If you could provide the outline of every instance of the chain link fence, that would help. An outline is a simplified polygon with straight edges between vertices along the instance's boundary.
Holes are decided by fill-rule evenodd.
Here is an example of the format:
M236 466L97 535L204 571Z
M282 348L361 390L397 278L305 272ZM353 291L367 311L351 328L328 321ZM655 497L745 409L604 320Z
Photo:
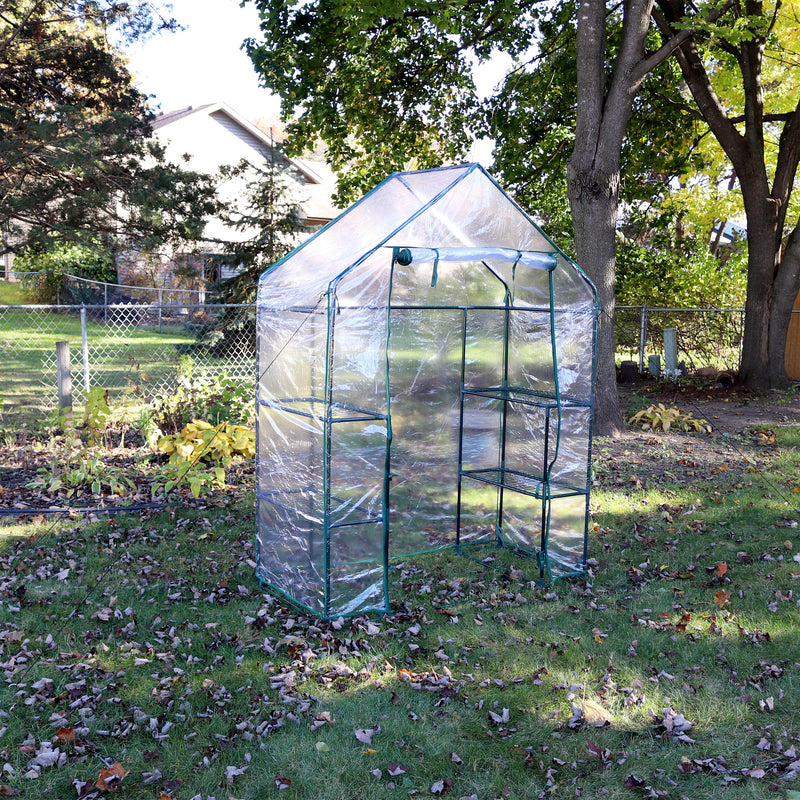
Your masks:
M645 306L617 306L615 314L615 337L617 357L636 361L640 372L647 372L649 356L660 356L662 365L664 361L664 330L674 329L677 343L677 360L690 373L702 368L735 374L739 367L744 326L744 309L674 309L652 308Z
M56 342L69 342L69 363L74 401L80 406L90 388L105 387L117 399L130 393L144 399L175 391L182 362L195 376L219 377L251 387L255 380L255 305L217 305L200 302L201 293L188 290L122 287L79 279L71 284L71 292L83 292L88 299L102 297L102 301L80 305L0 306L0 412L4 426L53 414L58 405ZM744 320L743 309L664 309L641 306L617 306L615 328L617 358L636 361L640 372L647 372L649 356L664 354L664 329L676 330L678 358L690 373L702 367L735 373L738 369Z
M169 304L122 302L76 305L0 306L0 394L2 421L5 426L52 415L59 403L57 342L68 342L68 364L74 403L81 406L90 388L105 387L115 400L134 394L139 402L176 390L180 369L191 370L194 376L216 377L253 387L255 376L255 306L198 304L194 295L193 303Z

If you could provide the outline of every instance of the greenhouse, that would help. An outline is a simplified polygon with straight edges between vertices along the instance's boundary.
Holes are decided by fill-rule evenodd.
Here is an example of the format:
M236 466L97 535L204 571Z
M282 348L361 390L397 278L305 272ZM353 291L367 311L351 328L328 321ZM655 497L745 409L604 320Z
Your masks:
M393 174L327 226L263 274L258 289L257 331L258 341L256 518L256 574L265 587L325 619L389 609L389 573L392 559L449 548L463 554L481 552L475 548L506 547L532 559L539 583L583 573L586 567L594 372L598 308L593 285L478 164Z

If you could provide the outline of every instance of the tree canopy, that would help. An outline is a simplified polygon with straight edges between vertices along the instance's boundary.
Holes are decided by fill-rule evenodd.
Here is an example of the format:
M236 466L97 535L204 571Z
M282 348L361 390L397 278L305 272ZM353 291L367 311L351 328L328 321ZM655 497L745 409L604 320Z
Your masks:
M748 208L744 179L763 188L774 178L777 190L751 194L750 209L776 200L773 228L782 230L796 168L795 92L786 108L763 111L763 93L789 85L779 74L767 88L762 70L764 47L780 40L779 6L736 0L689 5L680 0L636 0L613 6L601 0L584 0L576 5L527 2L384 2L366 8L349 1L333 4L301 0L250 0L260 9L263 40L245 44L263 81L282 97L284 115L293 119L291 147L304 147L318 135L328 144L330 162L341 173L341 199L349 200L394 169L431 166L463 158L472 140L490 132L502 141L497 153L498 177L527 204L553 220L560 240L571 234L573 254L597 285L602 307L598 372L599 429L610 432L617 425L613 331L616 244L620 203L665 200L676 176L684 178L683 208L690 207L699 171L716 172L707 189L732 177L720 158L710 160L706 123L731 160ZM511 73L498 95L483 106L476 92L472 66L498 50L532 61ZM753 302L755 286L773 286L765 267L756 270L751 246L748 310L751 331L762 324L770 302ZM692 234L707 241L736 207L714 204L714 191L708 191L706 209L715 208L719 219L706 218L704 231ZM789 270L776 294L794 297L798 287ZM755 226L756 236L770 241L774 267L781 239ZM769 131L777 142L773 174L760 155L768 152ZM773 372L778 359L758 344L759 359ZM692 70L706 78L707 90L692 85ZM664 209L677 221L683 218L673 199ZM786 254L800 248L800 235L786 240ZM558 201L566 194L571 205L568 219ZM740 155L734 159L724 137L738 146ZM780 345L780 322L771 340ZM775 298L776 286L764 296Z
M43 247L45 242L101 235L125 235L136 238L143 247L171 239L196 238L202 230L202 216L213 210L211 187L201 176L178 169L164 161L162 152L150 138L151 115L144 96L137 90L120 51L109 41L111 27L122 37L136 37L157 29L175 27L175 22L162 16L158 8L146 2L117 3L112 0L8 0L0 11L0 235L4 249L18 249L31 245Z
M537 0L438 3L427 0L389 0L367 4L349 0L335 4L289 0L250 0L260 9L262 38L248 40L246 47L265 84L281 96L284 115L291 120L291 152L296 153L321 138L326 142L328 158L340 175L340 200L353 200L382 177L396 169L435 166L462 158L472 143L476 129L485 132L471 67L498 48L517 56L528 47L534 35Z
M740 188L747 224L748 246L748 282L740 380L761 389L786 382L784 359L787 332L793 301L800 287L800 220L793 196L800 160L800 100L797 90L800 79L799 36L795 9L778 1L770 2L729 0L723 8L727 11L713 26L697 24L696 10L680 0L658 0L656 20L665 39L694 21L697 33L683 43L675 53L699 117L705 122L731 164Z

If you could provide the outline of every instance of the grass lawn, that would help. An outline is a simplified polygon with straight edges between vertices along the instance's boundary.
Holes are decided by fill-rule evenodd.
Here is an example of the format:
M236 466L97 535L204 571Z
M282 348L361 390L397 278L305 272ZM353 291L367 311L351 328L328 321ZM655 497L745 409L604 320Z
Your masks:
M82 334L80 314L31 309L0 309L0 354L3 358L0 373L0 397L3 401L3 421L6 426L23 422L32 424L51 413L57 402L55 355L56 342L66 341L70 343L73 389L77 403L83 388ZM91 314L86 326L89 361L90 386L110 387L118 392L129 386L144 384L144 392L154 391L162 380L168 380L172 386L179 359L178 347L193 343L194 337L185 333L181 327L169 327L159 330L154 326L108 325L92 320ZM0 282L0 305L25 303L18 284Z
M533 566L501 551L487 551L488 564L444 552L392 564L392 615L325 622L299 613L263 591L254 580L252 496L246 488L157 511L92 519L33 516L0 529L0 795L27 798L100 798L119 786L117 796L150 800L271 797L331 800L442 796L457 798L717 798L798 798L800 765L800 583L800 426L762 430L764 443L653 434L622 444L597 442L590 576L538 589L527 580Z
M0 305L14 305L25 304L30 302L22 285L17 282L11 282L4 280L0 280Z

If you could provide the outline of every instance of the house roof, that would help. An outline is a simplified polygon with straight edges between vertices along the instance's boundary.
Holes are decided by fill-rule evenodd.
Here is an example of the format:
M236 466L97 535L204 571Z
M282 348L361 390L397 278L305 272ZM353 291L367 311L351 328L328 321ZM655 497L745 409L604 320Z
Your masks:
M275 148L275 141L271 136L223 101L197 106L192 106L158 114L152 124L153 130L167 136L169 126L201 115L214 119L253 150L269 160L274 155L292 170L296 179L302 186L306 198L302 205L303 212L310 225L318 225L328 222L341 212L332 199L336 183L336 176L327 164L303 158L290 158Z
M223 101L197 106L191 106L181 109L159 113L153 122L152 127L154 131L160 130L170 125L194 115L202 114L209 116L216 114L224 115L255 139L268 152L272 152L275 142L269 134L260 129L256 125ZM302 174L306 182L312 184L322 184L325 180L320 173L324 173L324 165L318 165L312 166L312 162L305 159L298 159L281 156Z
M184 109L175 110L168 112L160 112L152 123L153 130L157 130L165 126L191 115L209 108L211 104L207 104L197 107L189 106Z

